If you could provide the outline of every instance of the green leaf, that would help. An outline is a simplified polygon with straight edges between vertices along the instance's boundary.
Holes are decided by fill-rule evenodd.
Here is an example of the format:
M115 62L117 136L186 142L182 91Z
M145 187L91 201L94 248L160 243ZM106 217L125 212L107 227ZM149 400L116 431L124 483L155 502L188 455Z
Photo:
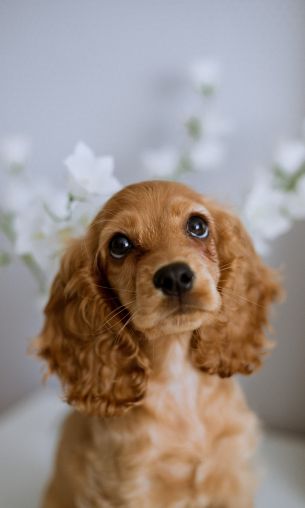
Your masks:
M6 266L10 264L11 260L11 258L10 254L4 251L0 251L0 267Z
M276 181L277 186L286 192L296 192L299 182L305 174L305 164L302 164L296 172L290 175L286 173L278 166L274 167L274 173Z
M0 211L0 229L4 234L10 242L14 242L16 237L14 229L14 217L13 213Z
M13 162L15 163L10 164L9 171L11 175L15 176L19 176L24 170L24 165L19 163Z
M185 173L192 171L193 168L191 160L188 154L186 153L184 153L181 157L177 168L175 172L174 177L178 177Z
M185 124L187 131L189 135L193 140L197 141L201 138L202 132L201 125L199 119L195 117L191 117Z
M201 94L205 97L210 97L214 95L215 93L215 88L213 86L209 85L202 85L200 89Z
M21 258L24 263L30 271L36 280L39 288L40 293L45 293L46 291L47 286L46 282L46 278L43 271L42 270L31 254L25 254L21 256Z

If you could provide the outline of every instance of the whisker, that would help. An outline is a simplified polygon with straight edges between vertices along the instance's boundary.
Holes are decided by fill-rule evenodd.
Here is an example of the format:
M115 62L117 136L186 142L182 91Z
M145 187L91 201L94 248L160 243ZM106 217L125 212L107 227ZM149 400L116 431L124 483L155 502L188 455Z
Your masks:
M116 322L111 325L112 326L107 326L107 331L109 331L114 330L117 326L118 325L117 320ZM123 316L120 317L121 320L126 317L127 317L128 313L128 312L127 310L127 314ZM131 318L128 318L128 322L129 320ZM116 334L117 336L117 332L115 332Z
M119 344L120 336L120 335L124 329L130 322L135 316L137 312L136 310L135 312L130 315L130 316L120 329L116 334L115 338L114 339L114 345L115 345Z
M225 268L221 270L219 270L220 273L224 273L223 272L231 270L231 267L226 267L228 268Z
M241 295L235 293L230 290L231 289L225 288L221 288L219 289L220 293L225 291L229 292L227 293L230 297L231 296L238 298L247 302L251 304L264 309L266 308L265 306L258 303L250 300L246 298Z
M134 317L135 315L135 313L133 313L124 324L120 329L117 334L117 336L118 338L124 329L130 322Z
M125 305L121 305L118 309L114 309L107 317L109 317L105 323L102 325L107 326L108 331L109 330L112 329L115 325L108 327L108 324L114 319L120 315L125 310L128 314L129 312L129 311L126 307L126 306L135 302L135 299L131 301L126 303ZM110 317L109 316L112 314L112 316Z
M116 321L113 325L109 326L109 323L121 314L123 314L123 311L129 312L127 308L123 305L121 305L110 312L107 316L107 321L102 323L100 327L94 329L94 331L90 334L88 335L92 336L96 336L104 331L106 326L108 332L109 331L117 325ZM130 304L135 302L135 300L132 300L125 305ZM121 319L125 316L121 316L120 319Z
M228 266L230 266L234 263L234 259L232 262L225 263L224 265L219 266L220 269L225 268Z
M125 306L121 305L121 306L115 309L107 315L107 319L108 318L103 324L104 327L107 327L107 329L111 329L111 327L108 327L108 325L111 321L117 317L124 311L128 312L128 310Z
M231 269L234 264L234 261L230 263L228 263L219 267L219 271L221 272Z
M112 287L102 285L98 284L96 284L96 286L103 289L107 289L111 290L116 291L116 289ZM133 293L135 296L136 292L137 291L132 290L124 289L120 289L120 291L129 292Z

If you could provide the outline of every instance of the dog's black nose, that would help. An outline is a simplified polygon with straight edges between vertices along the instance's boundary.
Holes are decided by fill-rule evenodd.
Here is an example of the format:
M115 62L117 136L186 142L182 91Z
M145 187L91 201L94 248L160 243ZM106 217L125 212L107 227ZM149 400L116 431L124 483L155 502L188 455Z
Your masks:
M186 264L181 262L177 262L165 266L159 269L155 274L153 278L153 283L157 289L161 289L164 294L171 296L179 296L184 293L192 289L194 277L194 274L190 267Z

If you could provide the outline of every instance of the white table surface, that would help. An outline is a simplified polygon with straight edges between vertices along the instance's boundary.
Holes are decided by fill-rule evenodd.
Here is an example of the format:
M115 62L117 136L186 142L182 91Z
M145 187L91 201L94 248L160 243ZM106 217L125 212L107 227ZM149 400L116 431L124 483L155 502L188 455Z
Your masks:
M45 388L40 390L5 413L0 418L0 508L38 508L40 496L50 472L55 444L60 424L67 411L66 405L61 402L55 393ZM305 508L305 441L300 438L277 433L269 433L264 438L261 450L264 466L264 471L262 485L257 498L256 508Z

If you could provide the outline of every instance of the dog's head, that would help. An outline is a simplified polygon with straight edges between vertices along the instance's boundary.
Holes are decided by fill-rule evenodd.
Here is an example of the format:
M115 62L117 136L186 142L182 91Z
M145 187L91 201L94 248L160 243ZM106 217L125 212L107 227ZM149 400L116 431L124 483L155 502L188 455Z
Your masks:
M153 340L157 336L164 336L190 331L190 360L198 369L225 377L237 373L249 374L259 366L267 345L264 333L269 305L279 294L279 286L272 271L265 266L257 255L247 234L237 217L183 185L178 183L153 181L130 185L112 197L93 221L84 238L75 240L63 257L60 271L54 281L46 311L45 324L38 342L38 352L48 363L50 372L56 372L62 380L68 402L93 414L116 414L143 400L150 368L149 361L141 346L142 340Z

